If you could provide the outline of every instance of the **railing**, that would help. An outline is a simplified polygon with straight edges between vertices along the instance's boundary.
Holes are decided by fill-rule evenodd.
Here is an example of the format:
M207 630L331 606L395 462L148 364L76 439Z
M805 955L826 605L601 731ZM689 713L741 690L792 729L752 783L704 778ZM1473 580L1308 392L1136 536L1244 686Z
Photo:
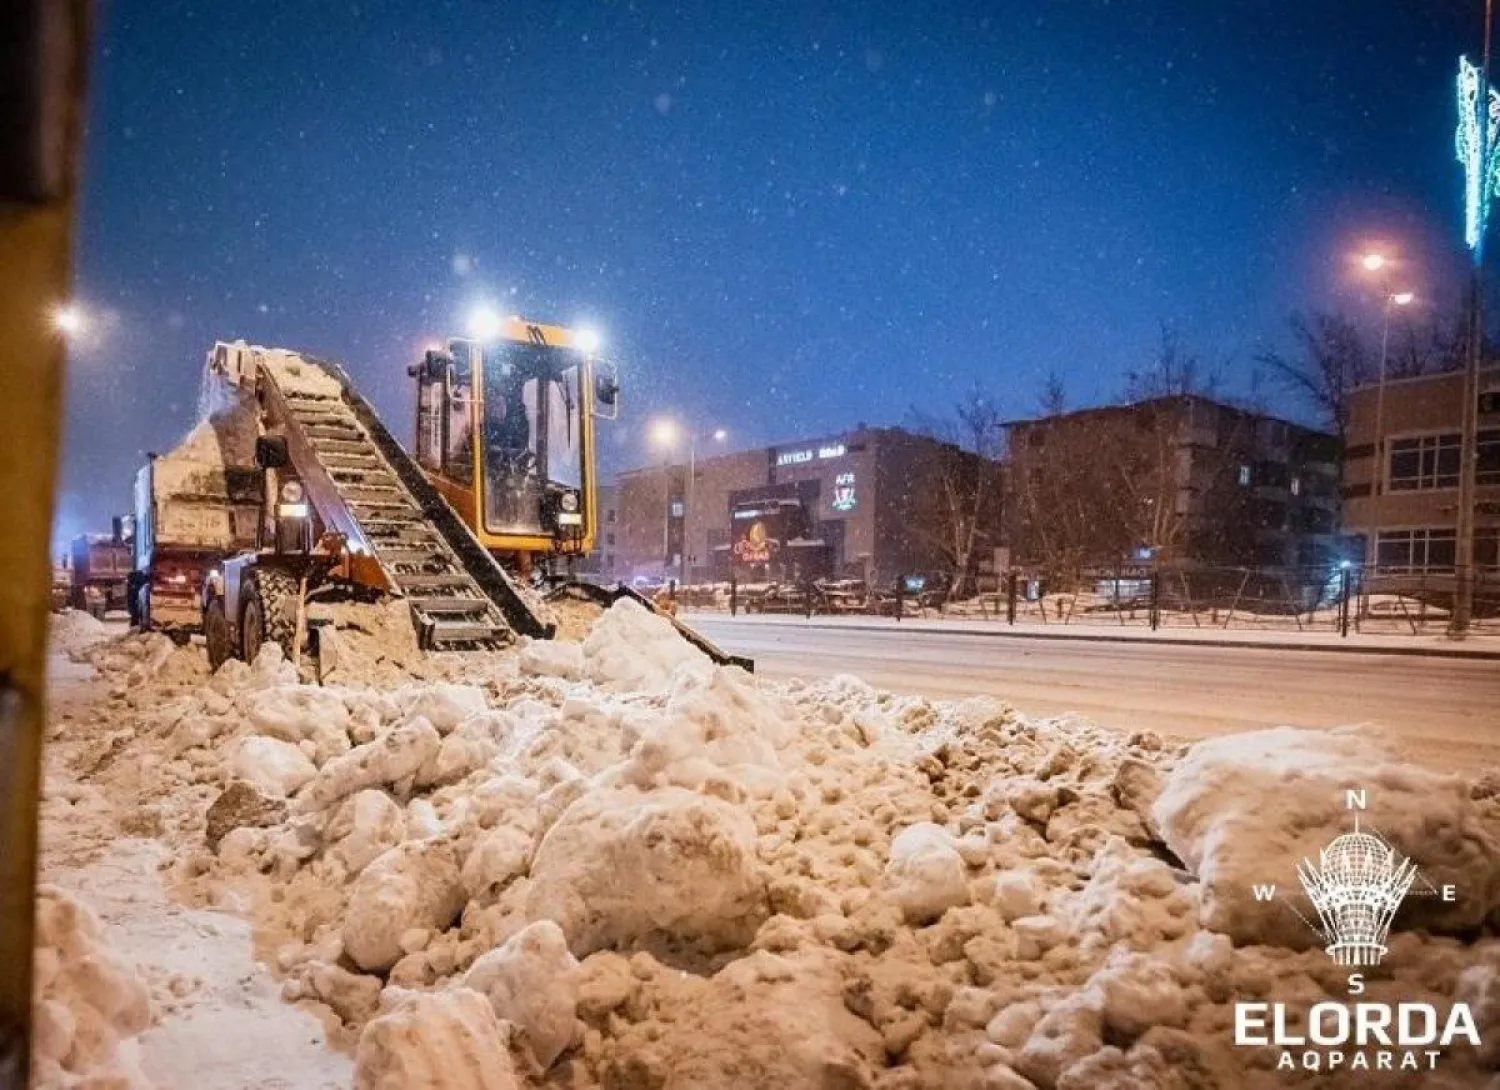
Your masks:
M1093 570L1064 583L1022 573L1002 578L1000 587L957 599L941 589L910 592L845 580L790 584L715 583L678 588L678 601L688 608L752 613L839 614L963 619L1000 624L1141 626L1156 629L1188 628L1407 635L1443 633L1448 627L1457 589L1456 571L1399 572L1362 567L1266 568L1193 566L1147 569ZM1500 635L1500 568L1475 569L1471 631Z

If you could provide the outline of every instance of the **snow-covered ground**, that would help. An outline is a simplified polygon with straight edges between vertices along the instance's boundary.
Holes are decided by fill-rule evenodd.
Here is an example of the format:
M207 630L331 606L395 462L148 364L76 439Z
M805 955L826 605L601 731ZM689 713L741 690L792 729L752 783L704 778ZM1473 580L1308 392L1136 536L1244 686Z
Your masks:
M392 679L394 658L350 656L335 686L310 685L272 648L210 676L201 651L142 636L105 638L78 620L57 631L58 649L89 661L98 676L68 681L51 725L44 810L44 879L100 920L45 932L48 948L109 972L42 975L54 1032L42 1086L74 1086L89 1072L121 1072L121 1086L439 1088L971 1088L989 1090L1179 1087L1487 1085L1500 1053L1500 944L1489 932L1500 897L1500 776L1447 776L1387 758L1380 737L1358 732L1257 731L1185 746L1146 730L1123 736L1073 718L1031 720L997 698L947 702L879 693L853 677L774 683L713 666L646 611L626 601L595 621L584 639L423 665L420 678ZM1296 888L1296 866L1349 828L1348 789L1368 791L1367 821L1457 899L1409 900L1382 966L1369 971L1365 1000L1469 1004L1484 1045L1455 1044L1419 1075L1349 1069L1310 1075L1278 1071L1279 1049L1232 1044L1236 1001L1351 1002L1346 977L1287 903L1257 901L1257 883Z

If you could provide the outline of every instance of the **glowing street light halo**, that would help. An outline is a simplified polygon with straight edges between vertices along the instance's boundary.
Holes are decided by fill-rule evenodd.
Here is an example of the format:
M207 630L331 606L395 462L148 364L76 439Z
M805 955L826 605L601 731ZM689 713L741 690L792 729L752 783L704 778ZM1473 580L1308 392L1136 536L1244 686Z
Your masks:
M653 422L650 427L650 437L653 444L660 447L670 447L675 445L678 439L679 431L677 424L673 420L666 418L662 418Z
M1377 251L1373 251L1363 255L1359 262L1367 272L1378 272L1384 268L1388 260L1385 255Z
M83 332L86 324L82 309L75 303L69 303L58 306L53 312L51 320L55 329L66 336L73 337Z
M496 309L488 303L478 303L470 310L466 326L470 335L480 340L491 340L498 336L503 327L504 320Z
M596 354L601 344L601 337L597 330L589 327L583 327L576 331L573 338L575 347L588 356Z

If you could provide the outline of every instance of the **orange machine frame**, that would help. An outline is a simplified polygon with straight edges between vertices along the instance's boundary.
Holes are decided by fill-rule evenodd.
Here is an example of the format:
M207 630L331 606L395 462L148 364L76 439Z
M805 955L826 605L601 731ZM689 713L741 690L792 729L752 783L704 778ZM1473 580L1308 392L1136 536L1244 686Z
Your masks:
M579 380L579 402L582 421L580 464L582 468L581 509L584 515L583 533L575 549L560 551L556 539L546 535L492 533L486 529L479 508L485 485L486 462L483 447L484 392L485 388L483 354L475 354L470 361L473 373L470 415L472 438L473 485L469 485L447 478L441 471L422 466L432 483L467 524L484 547L496 555L514 559L523 570L529 569L532 558L538 555L585 555L592 551L597 537L597 515L594 407L594 358L580 346L578 333L564 327L540 324L512 316L503 323L497 337L487 339L578 349L582 355ZM417 406L420 414L420 379Z

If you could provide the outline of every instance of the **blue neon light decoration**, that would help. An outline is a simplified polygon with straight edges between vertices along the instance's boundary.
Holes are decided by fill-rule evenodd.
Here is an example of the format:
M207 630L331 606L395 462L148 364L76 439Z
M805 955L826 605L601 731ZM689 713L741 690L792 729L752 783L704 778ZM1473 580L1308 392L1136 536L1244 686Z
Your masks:
M1457 86L1458 124L1456 136L1456 153L1465 170L1465 241L1470 249L1477 252L1485 230L1489 202L1500 188L1500 142L1493 137L1500 131L1500 94L1492 87L1488 88L1488 117L1482 117L1479 108L1481 73L1467 58L1461 57Z

